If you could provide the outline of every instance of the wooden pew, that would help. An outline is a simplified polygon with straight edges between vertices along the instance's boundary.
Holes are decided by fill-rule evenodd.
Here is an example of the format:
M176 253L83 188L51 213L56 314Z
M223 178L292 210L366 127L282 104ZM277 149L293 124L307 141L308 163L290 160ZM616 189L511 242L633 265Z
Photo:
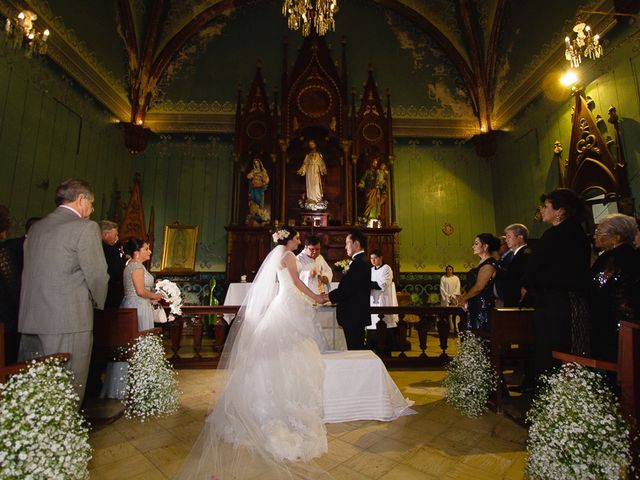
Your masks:
M18 373L23 370L27 368L30 362L21 362L16 364L8 365L4 365L0 366L0 384L5 382L10 376ZM70 353L58 353L51 355L39 357L33 359L37 362L43 361L50 358L56 358L64 363L68 362L70 358Z
M474 330L473 333L489 340L490 359L499 376L499 382L502 382L503 358L524 358L533 357L533 353L524 352L520 349L513 349L512 345L533 345L535 341L535 334L533 314L534 310L529 308L525 309L513 308L496 308L491 311L490 324L492 329L488 332L483 330ZM495 398L495 408L498 413L502 413L502 387L499 383L496 389Z
M116 359L120 361L126 361L128 357L128 349L137 337L148 334L161 334L161 328L155 328L138 332L137 310L130 308L119 308L117 309L94 310L94 339L90 371L89 375L95 378L90 378L88 383L101 375L109 361ZM92 425L99 425L111 423L121 417L124 412L124 405L113 406L113 401L91 398L84 405L85 414Z
M118 348L128 348L138 336L148 334L161 334L161 328L155 328L138 332L137 310L133 308L119 308L117 309L94 310L94 339L92 356L101 361L106 361L110 359Z
M584 357L556 351L552 352L553 357L565 363L574 362L592 368L597 368L616 373L617 381L621 391L620 402L625 413L640 421L640 324L623 321L620 322L618 358L617 362L612 362Z
M620 402L623 412L635 419L635 429L636 436L640 431L640 324L625 321L621 321L618 340L618 357L617 362L613 362L589 358L557 351L552 352L553 357L565 363L573 362L587 367L600 369L616 373L617 381L620 388ZM634 468L635 478L640 478L640 438L636 437L632 447L632 464Z

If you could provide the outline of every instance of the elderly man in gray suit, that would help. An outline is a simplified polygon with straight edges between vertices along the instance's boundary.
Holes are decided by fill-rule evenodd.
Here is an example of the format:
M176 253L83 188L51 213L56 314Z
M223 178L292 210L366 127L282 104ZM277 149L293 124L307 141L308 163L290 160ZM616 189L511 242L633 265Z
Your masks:
M107 267L101 244L101 237L99 225L89 219L93 209L94 195L86 181L71 179L62 183L56 190L56 209L33 226L24 245L24 263L19 318L19 330L22 334L20 347L22 360L38 355L47 355L59 352L69 352L71 356L68 366L75 376L76 389L82 405L90 360L93 340L93 308L102 309L106 298L108 280Z

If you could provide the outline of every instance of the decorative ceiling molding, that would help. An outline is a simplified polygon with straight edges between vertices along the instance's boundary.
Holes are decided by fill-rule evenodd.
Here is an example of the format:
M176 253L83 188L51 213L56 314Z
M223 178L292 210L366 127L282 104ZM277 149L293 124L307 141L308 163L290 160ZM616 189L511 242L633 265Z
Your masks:
M99 101L121 121L129 121L131 109L129 101L124 91L118 89L110 79L102 76L91 63L61 36L55 35L55 29L49 39L47 55L64 70L80 85Z
M95 99L101 103L119 120L124 121L130 117L130 104L125 92L123 84L114 77L111 72L107 72L88 49L84 43L75 38L72 32L68 31L59 19L54 16L47 2L39 0L30 0L26 5L39 15L38 26L43 29L48 28L52 33L48 41L47 56L62 68L76 82L89 92ZM7 17L14 17L21 7L10 1L0 1L0 13Z
M153 1L149 16L150 22L142 37L136 36L134 19L130 8L131 0L117 0L120 26L128 57L129 79L117 78L103 66L85 44L54 15L47 0L25 0L27 5L39 15L38 24L52 31L47 55L120 120L124 122L144 120L146 126L157 132L232 132L234 109L227 109L227 102L168 102L154 103L158 83L177 54L191 38L219 16L229 16L238 8L251 4L252 0L218 0L197 11L167 40L161 34L167 9L175 3L168 0ZM444 30L422 0L371 0L375 4L405 18L437 43L458 73L467 91L470 105L476 118L442 118L439 112L426 112L423 107L394 107L394 135L457 138L468 138L479 133L480 129L501 129L542 91L542 78L564 63L564 44L555 39L543 46L540 53L532 58L527 67L510 81L498 101L504 98L498 106L496 103L498 43L507 1L497 0L487 28L491 28L489 43L484 49L483 33L476 23L477 3L471 0L456 0L457 23ZM18 8L15 0L0 0L0 12L13 16ZM604 33L616 23L613 17L597 18L594 27ZM591 0L588 7L600 10L609 0ZM458 36L456 45L446 34L454 30ZM468 45L461 50L460 41ZM136 112L143 112L142 117L136 117ZM125 81L132 82L127 88Z
M169 113L149 112L146 118L145 125L156 133L190 132L197 133L214 133L233 134L235 130L235 113L194 113L190 112L178 113ZM469 138L477 133L477 125L474 120L434 119L402 118L393 117L393 137L455 138Z
M547 44L540 55L531 62L530 66L523 71L530 73L526 76L522 75L516 80L517 86L512 92L494 111L493 120L495 129L502 129L509 122L527 105L543 92L543 80L549 72L566 69L566 62L564 54L565 46L559 34L557 41L553 40ZM598 17L599 22L593 22L596 29L604 35L617 23L615 17ZM569 98L569 90L566 97Z

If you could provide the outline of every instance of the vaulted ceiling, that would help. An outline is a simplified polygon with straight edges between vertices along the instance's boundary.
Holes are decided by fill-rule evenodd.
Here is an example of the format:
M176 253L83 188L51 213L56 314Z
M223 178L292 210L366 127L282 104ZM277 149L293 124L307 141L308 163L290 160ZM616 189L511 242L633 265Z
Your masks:
M468 138L479 133L503 129L516 113L540 93L546 76L565 67L563 38L583 10L613 11L613 0L341 0L335 30L325 38L333 48L334 59L340 59L340 43L346 40L349 81L356 92L360 91L371 64L380 89L391 92L395 133L401 135ZM122 122L142 123L154 131L232 132L238 84L246 88L252 79L256 63L260 60L269 86L277 85L282 71L283 36L289 36L289 61L302 40L299 32L289 31L277 0L0 0L0 11L7 17L26 7L39 15L37 27L51 29L48 55ZM616 21L614 16L595 16L590 19L595 32L607 32Z

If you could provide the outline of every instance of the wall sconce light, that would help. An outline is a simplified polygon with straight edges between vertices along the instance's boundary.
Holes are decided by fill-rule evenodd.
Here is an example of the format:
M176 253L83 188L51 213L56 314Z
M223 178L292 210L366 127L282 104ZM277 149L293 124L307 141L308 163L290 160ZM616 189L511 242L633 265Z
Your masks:
M576 76L575 72L570 70L565 73L560 79L561 84L567 87L571 87L575 85L577 83L578 79L577 74Z

